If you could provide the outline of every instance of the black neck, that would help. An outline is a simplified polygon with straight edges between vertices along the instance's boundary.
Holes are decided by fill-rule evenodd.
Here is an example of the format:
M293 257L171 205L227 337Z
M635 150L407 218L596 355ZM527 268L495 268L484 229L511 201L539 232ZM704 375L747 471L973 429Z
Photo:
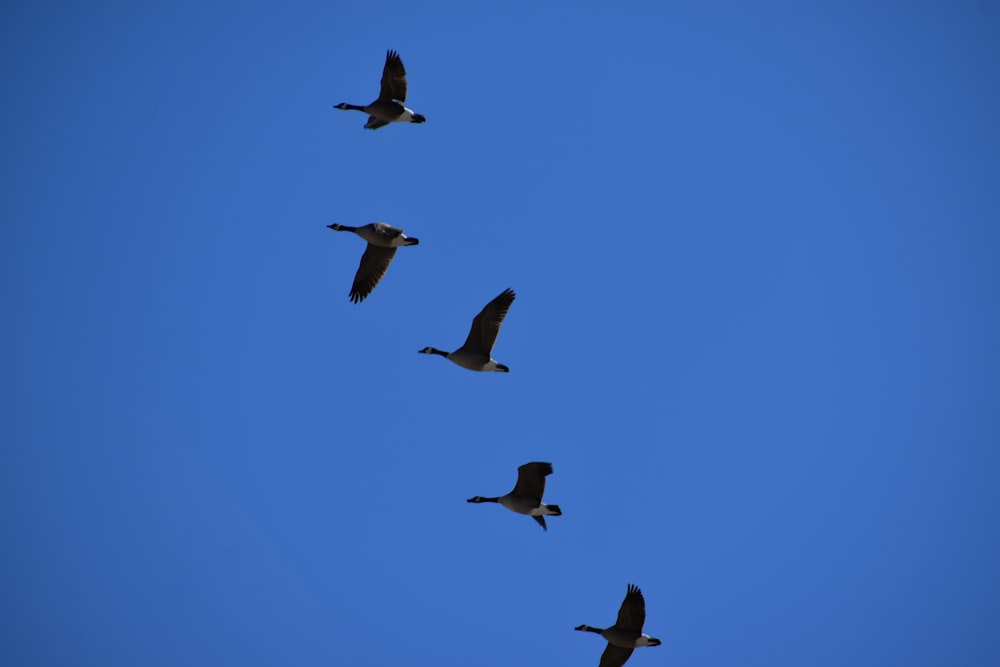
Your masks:
M448 352L442 351L433 347L429 348L430 353L431 353L439 355L446 357L448 356ZM495 500L497 499L492 499Z
M577 630L593 632L593 633L602 634L603 630L599 628L595 628L588 625L583 625L576 628Z
M344 103L338 107L340 108L350 110L364 111L366 107L345 103Z

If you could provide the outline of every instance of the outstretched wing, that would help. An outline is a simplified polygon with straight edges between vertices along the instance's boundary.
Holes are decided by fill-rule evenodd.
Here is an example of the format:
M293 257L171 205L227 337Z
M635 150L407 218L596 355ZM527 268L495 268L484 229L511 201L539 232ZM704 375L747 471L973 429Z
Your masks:
M634 650L633 648L625 648L608 643L606 648L601 657L599 667L622 667L632 654Z
M513 290L508 288L486 305L473 321L467 338L463 347L471 351L480 352L489 357L491 353L500 329L500 326L516 296Z
M407 95L407 85L405 68L398 54L392 50L388 50L382 76L380 94L378 99L382 102L390 102L394 100L405 102Z
M370 116L363 129L370 129L374 130L385 126L389 124L389 121L387 121L380 119L375 116Z
M641 634L645 618L645 605L644 598L639 588L629 583L626 595L620 608L617 619L616 626L619 629Z
M512 492L515 496L530 498L540 503L544 494L545 482L545 477L553 472L552 464L547 462L532 462L521 465L518 469L518 480Z
M396 248L379 246L368 244L362 258L351 289L350 300L354 303L359 303L367 297L385 274L396 252Z

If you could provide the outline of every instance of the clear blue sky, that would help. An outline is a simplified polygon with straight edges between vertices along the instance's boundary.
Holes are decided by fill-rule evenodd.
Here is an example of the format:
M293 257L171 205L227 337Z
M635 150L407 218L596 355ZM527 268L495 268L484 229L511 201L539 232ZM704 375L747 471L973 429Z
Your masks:
M595 3L572 10L549 3L513 3L502 11L421 3L5 3L0 11L0 305L3 313L0 398L0 663L13 666L388 665L597 665L604 642L572 627L611 624L630 581L647 596L647 631L664 645L635 651L629 667L716 665L1000 665L1000 5L993 0L955 2ZM518 291L494 352L510 374L474 374L417 349L458 347L475 312L507 286ZM422 244L400 250L385 279L362 305L347 300L364 242L325 225L398 224ZM365 132L363 115L330 107L374 99L386 49L398 49L409 71L409 105L429 121ZM544 533L531 519L465 499L508 492L522 462L553 461L545 499L563 507Z

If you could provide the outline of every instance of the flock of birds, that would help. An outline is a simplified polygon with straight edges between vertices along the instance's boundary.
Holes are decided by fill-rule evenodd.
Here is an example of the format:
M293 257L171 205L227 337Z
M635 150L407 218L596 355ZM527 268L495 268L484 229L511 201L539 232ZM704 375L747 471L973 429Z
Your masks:
M488 303L474 318L468 335L463 345L450 353L428 346L418 352L439 355L468 370L477 371L509 372L509 367L492 359L492 351L504 319L516 296L514 291L508 288ZM352 232L368 242L349 294L350 302L359 303L368 297L385 274L399 247L419 244L419 239L406 236L400 228L381 222L375 222L359 227L336 224L327 225L334 231ZM661 645L661 641L642 632L645 619L645 602L641 590L630 583L614 624L606 629L583 624L574 629L599 634L608 642L598 667L622 667L636 648ZM407 96L406 70L398 53L389 49L384 66L379 97L368 105L337 104L334 108L360 111L369 115L365 128L374 130L395 122L424 123L426 118L403 105ZM472 503L495 502L514 512L530 516L547 531L545 516L560 516L562 512L559 505L542 503L546 477L554 472L552 464L547 462L530 462L519 467L517 481L512 491L502 496L494 497L475 496L466 502Z

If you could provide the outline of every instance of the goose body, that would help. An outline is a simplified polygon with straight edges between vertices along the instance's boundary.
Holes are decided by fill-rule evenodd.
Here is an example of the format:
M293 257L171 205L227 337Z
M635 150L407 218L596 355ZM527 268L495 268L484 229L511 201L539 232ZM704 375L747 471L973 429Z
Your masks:
M335 231L353 232L368 242L367 247L361 259L349 296L352 303L359 303L367 297L385 274L395 254L398 247L418 244L420 240L405 236L402 229L380 222L375 222L359 227L353 227L335 223L327 226Z
M334 108L345 110L356 110L369 114L369 118L364 127L368 129L377 129L394 122L424 123L427 119L422 115L414 112L402 104L406 100L407 88L406 72L401 59L396 51L388 50L382 76L379 97L368 105L356 105L345 103L336 104Z
M620 607L616 623L608 628L596 628L585 624L575 627L576 630L600 634L608 643L598 667L622 667L629 658L635 648L660 645L661 641L642 632L645 616L645 604L643 595L637 586L629 584L626 595Z
M431 347L426 347L418 352L425 354L436 354L444 357L463 368L476 371L510 372L508 367L495 361L491 355L502 322L516 296L513 290L508 288L486 305L473 320L467 339L461 347L452 352L447 352Z
M504 496L496 497L487 497L477 496L467 500L471 503L495 502L512 511L533 517L546 531L547 527L544 517L548 515L558 516L562 514L560 506L552 504L546 504L542 502L546 476L553 472L552 464L547 462L530 462L518 467L518 480L513 490Z

